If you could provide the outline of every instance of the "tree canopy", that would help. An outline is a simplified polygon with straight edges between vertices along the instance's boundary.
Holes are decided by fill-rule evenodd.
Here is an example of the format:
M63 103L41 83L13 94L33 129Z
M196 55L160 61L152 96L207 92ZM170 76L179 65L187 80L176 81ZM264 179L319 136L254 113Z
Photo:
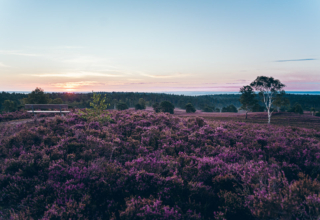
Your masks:
M286 86L277 79L275 79L272 77L263 76L259 76L249 85L258 92L260 96L263 103L264 103L268 113L268 122L270 125L271 117L271 116L273 112L272 107L273 109L273 103L277 95L278 94L283 91L282 89Z
M160 103L161 111L163 112L167 112L171 114L174 114L174 108L175 108L173 104L171 102L167 101L164 101Z
M25 100L26 102L26 104L48 104L49 100L49 98L47 94L45 94L43 89L37 87L36 89L29 94L27 99Z
M196 110L192 104L190 103L188 103L185 107L187 113L192 113L196 112Z
M254 92L252 87L250 86L244 86L240 89L240 93L242 94L240 98L240 103L243 105L239 108L246 111L246 118L247 120L247 115L248 111L252 111L252 109L258 101L254 98L256 98L256 94Z

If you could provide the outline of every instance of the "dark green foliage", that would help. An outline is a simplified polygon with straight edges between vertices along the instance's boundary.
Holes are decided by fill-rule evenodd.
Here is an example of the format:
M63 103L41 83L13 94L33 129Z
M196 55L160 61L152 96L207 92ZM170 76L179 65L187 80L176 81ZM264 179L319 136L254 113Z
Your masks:
M252 108L252 112L264 112L265 108L266 107L259 105L257 102Z
M146 109L146 101L142 98L140 98L138 104L140 105L141 109Z
M215 112L213 111L217 112L217 109L219 113L220 111L220 109L216 108L214 107L216 106L213 106L205 105L203 109L201 110L204 112Z
M254 106L254 105L258 103L258 100L254 99L256 98L256 94L253 91L252 87L250 86L244 86L240 89L240 93L242 94L240 98L240 103L243 105L239 108L246 111L246 120L247 118L247 113L250 111L252 111L252 109Z
M123 102L119 102L116 107L117 107L117 110L124 110L128 109L128 108L127 104Z
M239 100L242 105L240 108L240 109L248 111L252 111L252 107L257 103L256 96L256 95L253 91L252 87L250 86L243 86L240 90L241 96Z
M57 99L53 99L51 102L51 104L63 104L63 102L61 98L55 98Z
M320 117L320 111L318 111L315 115L315 116Z
M164 101L160 103L161 111L163 112L167 112L171 114L174 114L174 108L175 108L173 104L171 102L167 101Z
M14 101L6 100L5 100L3 104L4 110L7 112L12 112L17 110L17 105Z
M187 113L192 113L196 112L196 110L192 104L190 103L188 103L185 107Z
M230 106L224 107L222 108L222 112L238 112L237 108L233 105L228 105Z
M25 101L26 104L48 104L49 100L49 98L47 94L45 94L43 89L37 87L36 89L29 94L27 99Z
M238 108L242 105L239 100L241 95L235 94L224 94L210 95L194 96L178 95L159 93L150 93L116 92L99 92L99 94L106 95L106 102L112 104L107 107L110 109L116 109L116 104L121 100L126 103L128 107L135 107L141 97L150 105L166 100L170 102L177 107L184 108L187 103L191 103L197 109L203 109L206 105L210 107L217 106L224 106L233 105ZM69 108L90 108L90 104L93 94L91 93L44 93L49 97L48 103L60 97L64 104L68 104ZM307 95L285 94L284 98L288 98L291 104L296 102L300 103L303 109L308 110L312 107L320 110L320 95ZM0 110L3 110L3 104L5 100L15 101L18 109L27 104L26 99L28 96L27 94L2 92L0 95ZM260 102L261 106L264 103Z
M304 113L302 108L300 104L297 104L295 107L295 113L299 114L303 114Z
M138 110L142 110L146 109L146 101L142 98L140 98L138 103L135 105L135 109Z
M273 104L277 109L277 111L283 111L287 108L289 107L290 103L289 99L284 96L286 95L284 91L281 91L276 97L273 103Z
M138 102L135 106L135 110L143 110L144 109Z
M157 102L158 103L154 103L152 106L155 112L157 113L161 112L161 108L159 103Z
M299 103L295 103L288 111L288 112L292 112L298 114L303 114L303 110L301 105Z
M213 109L211 107L207 106L206 105L203 109L203 112L213 112Z

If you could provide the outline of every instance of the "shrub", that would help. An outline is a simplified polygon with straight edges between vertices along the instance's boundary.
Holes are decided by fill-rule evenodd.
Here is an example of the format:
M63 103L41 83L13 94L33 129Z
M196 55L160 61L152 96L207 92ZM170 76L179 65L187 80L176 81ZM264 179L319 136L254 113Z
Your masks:
M187 113L192 113L196 112L196 110L192 104L190 103L188 103L185 107Z
M160 103L160 107L162 112L167 112L171 114L174 114L174 108L175 108L173 104L171 102L167 101L164 101Z
M152 106L155 112L157 113L161 112L161 108L159 103L154 103Z
M289 110L288 112L292 112L298 114L303 114L303 110L301 105L299 103L295 103Z
M230 106L224 107L222 108L222 112L238 112L237 108L233 105L228 105Z
M118 111L119 110L124 110L128 109L128 108L127 104L123 102L119 102L116 107Z
M143 110L144 109L138 102L135 106L135 110Z

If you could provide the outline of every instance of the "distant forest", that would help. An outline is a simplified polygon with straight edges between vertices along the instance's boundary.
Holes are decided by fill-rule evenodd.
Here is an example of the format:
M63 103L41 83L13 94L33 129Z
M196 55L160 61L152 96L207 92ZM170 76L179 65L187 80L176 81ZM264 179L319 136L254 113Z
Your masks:
M175 107L184 108L187 103L191 103L197 109L202 109L206 106L213 106L220 108L230 105L235 105L238 109L241 105L239 101L240 95L236 94L205 95L199 96L193 96L177 95L160 93L116 92L97 92L104 95L105 95L109 104L108 108L112 110L118 102L125 102L130 107L134 107L142 97L146 102L148 107L157 102L168 101L174 104ZM93 93L46 93L48 99L48 103L58 103L57 100L61 103L66 104L71 108L90 108L90 103ZM286 94L285 97L289 99L291 106L298 102L304 110L310 110L313 106L316 110L320 110L320 95L304 95ZM0 108L2 111L4 107L3 105L6 100L9 100L14 102L17 109L21 109L26 103L25 101L29 94L1 92L0 95ZM259 99L258 94L256 99Z

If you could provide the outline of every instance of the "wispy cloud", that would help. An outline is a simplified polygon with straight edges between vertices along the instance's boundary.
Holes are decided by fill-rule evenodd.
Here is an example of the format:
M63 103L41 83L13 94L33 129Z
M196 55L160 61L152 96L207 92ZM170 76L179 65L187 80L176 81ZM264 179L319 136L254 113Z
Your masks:
M11 66L6 65L1 62L0 63L0 67L9 67Z
M57 83L51 84L52 86L65 89L77 89L79 87L88 86L105 85L105 84L100 82L94 81L80 81L78 82L71 82Z
M31 76L42 77L54 77L71 78L79 78L96 76L105 77L123 77L126 75L113 73L95 72L91 72L81 71L80 72L76 72L58 73L48 73L38 74L34 74Z
M27 53L23 52L14 50L0 50L0 54L12 55L25 56L29 56L33 57L38 56L43 56L40 54Z
M92 64L101 63L101 62L106 60L104 59L99 57L89 56L79 56L69 59L62 60L62 62L68 63L85 64Z
M308 61L317 60L313 58L308 58L306 59L298 59L284 60L277 60L274 62L288 62L303 61Z
M161 79L162 78L175 78L187 76L188 75L178 73L178 74L162 75L154 75L143 73L139 73L143 76L144 76L152 78L157 78Z
M177 84L177 82L137 82L135 83L125 83L125 85L129 85L144 84L150 85L159 84Z

